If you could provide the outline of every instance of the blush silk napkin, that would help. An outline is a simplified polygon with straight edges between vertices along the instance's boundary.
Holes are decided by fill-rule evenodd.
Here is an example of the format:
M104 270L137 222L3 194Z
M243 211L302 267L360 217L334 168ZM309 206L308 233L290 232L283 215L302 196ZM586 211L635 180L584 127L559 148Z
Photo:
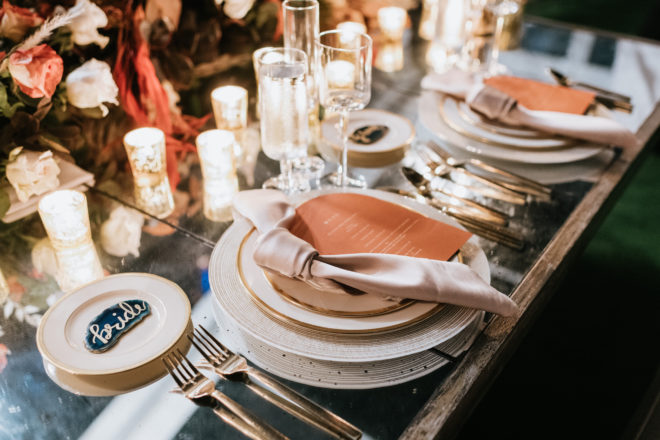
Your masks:
M490 119L499 121L506 124L524 126L541 131L597 143L625 147L632 147L638 145L638 141L633 133L617 122L606 117L592 116L555 111L533 110L523 105L510 95L495 87L496 83L486 84L476 78L472 74L456 69L441 74L432 73L424 77L421 84L422 88L441 92L466 101L470 108Z
M233 200L234 217L246 219L256 228L259 235L253 257L256 264L266 270L303 281L318 289L334 291L342 285L368 293L451 304L484 310L505 316L514 316L519 312L515 302L486 283L465 264L399 255L370 253L322 255L308 243L294 235L287 229L295 217L295 210L283 193L273 190L251 190L238 193Z

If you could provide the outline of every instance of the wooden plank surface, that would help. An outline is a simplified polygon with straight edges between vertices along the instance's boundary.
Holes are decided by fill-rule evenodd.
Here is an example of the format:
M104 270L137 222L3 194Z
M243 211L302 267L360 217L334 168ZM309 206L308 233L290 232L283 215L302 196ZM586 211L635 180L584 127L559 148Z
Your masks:
M520 318L503 318L496 315L470 349L409 425L400 438L413 440L437 438L450 439L456 436L474 408L502 369L547 303L573 261L578 257L613 204L642 158L651 137L660 125L660 102L637 132L637 136L642 146L625 150L611 164L573 212L511 295L520 306L522 312Z

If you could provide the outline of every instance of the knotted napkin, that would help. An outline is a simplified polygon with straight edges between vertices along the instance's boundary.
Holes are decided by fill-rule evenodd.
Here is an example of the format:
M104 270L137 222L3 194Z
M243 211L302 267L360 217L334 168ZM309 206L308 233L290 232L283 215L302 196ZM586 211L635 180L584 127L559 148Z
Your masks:
M515 302L486 283L465 264L397 255L368 253L333 255L322 255L308 243L294 235L287 229L296 213L283 193L273 190L251 190L240 192L233 201L235 219L242 218L250 222L259 233L253 257L256 264L266 270L303 281L319 289L332 292L342 285L365 292L381 295L452 304L484 310L506 316L517 315L518 308Z
M475 111L489 118L506 124L524 126L541 131L583 140L604 144L626 147L636 146L638 142L634 134L616 121L605 117L581 115L550 111L531 110L520 104L513 98L507 94L491 86L486 85L472 74L457 69L453 69L442 74L432 73L422 79L422 88L441 92L463 100Z

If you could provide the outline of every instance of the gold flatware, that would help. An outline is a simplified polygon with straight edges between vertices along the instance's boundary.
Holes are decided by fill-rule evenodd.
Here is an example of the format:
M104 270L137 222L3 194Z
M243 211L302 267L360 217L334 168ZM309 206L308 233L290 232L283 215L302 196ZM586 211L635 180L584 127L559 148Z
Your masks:
M552 189L540 183L533 180L494 166L475 158L461 159L454 158L451 154L434 142L429 141L428 144L436 154L437 153L448 165L458 168L458 167L465 168L465 165L470 165L487 172L503 177L508 180L497 179L497 183L505 187L518 192L522 192L539 198L543 200L550 200L552 193Z
M432 192L438 192L448 197L469 209L478 217L482 220L503 226L508 223L508 215L488 207L470 199L460 196L450 190L458 188L447 188L444 186L451 187L450 182L437 177L431 181L414 169L407 167L402 167L403 174L409 182L413 184L420 193L422 195L428 198L435 198ZM466 191L465 187L460 189Z
M187 336L192 343L213 368L215 372L225 379L242 382L251 390L261 397L302 420L311 424L340 439L356 440L361 438L362 434L360 430L348 422L288 387L248 365L246 359L231 351L213 336L207 329L200 325L193 332L193 337ZM265 385L260 387L259 383Z
M590 84L578 81L573 80L567 76L557 70L553 68L548 68L547 71L552 78L559 84L563 86L570 87L579 87L586 88L601 94L608 95L614 97L619 100L629 103L631 102L631 98L628 96Z
M215 388L215 383L201 373L179 349L162 358L163 362L169 373L187 398L200 406L212 408L215 414L228 424L250 438L256 440L287 440L288 438L259 418Z
M420 194L405 190L393 187L382 187L380 189L414 199L421 203L429 205L439 210L443 213L454 218L469 231L484 238L512 248L518 250L524 248L525 242L522 236L503 227L486 222L480 220L468 211L451 204L443 202L435 198L426 198Z
M511 203L518 205L524 205L527 199L521 194L469 171L465 169L451 166L444 161L441 157L424 145L420 145L416 150L418 155L435 176L440 177L448 176L455 182L480 195ZM457 174L461 177L480 183L486 187L477 187L463 183L463 179L457 178Z

